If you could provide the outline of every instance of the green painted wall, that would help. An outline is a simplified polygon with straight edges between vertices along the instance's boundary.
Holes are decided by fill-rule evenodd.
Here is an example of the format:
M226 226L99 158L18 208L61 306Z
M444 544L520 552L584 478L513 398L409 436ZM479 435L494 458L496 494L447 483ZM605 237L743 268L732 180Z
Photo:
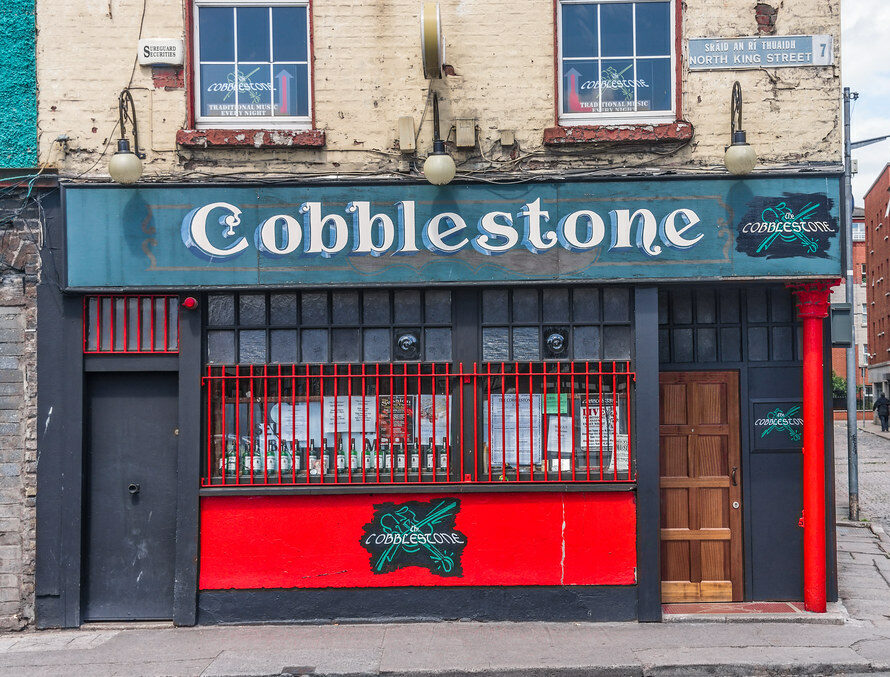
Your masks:
M35 53L35 0L0 0L0 103L0 168L21 167L32 167L37 165L37 119Z

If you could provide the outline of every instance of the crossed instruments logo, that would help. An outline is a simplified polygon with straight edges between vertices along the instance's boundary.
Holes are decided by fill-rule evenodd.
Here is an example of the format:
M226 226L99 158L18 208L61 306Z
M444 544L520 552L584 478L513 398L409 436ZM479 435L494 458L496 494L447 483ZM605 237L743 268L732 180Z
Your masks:
M837 221L831 214L832 201L821 195L784 194L782 198L756 198L749 204L746 214L738 226L737 237L737 250L754 257L785 258L797 256L827 258L832 239L838 236L839 230Z
M389 573L408 566L418 566L426 568L433 574L445 577L462 577L461 556L467 541L466 536L455 529L455 520L460 508L459 499L449 498L438 501L409 501L401 504L387 503L375 505L373 520L364 526L360 544L371 554L371 568L374 574Z
M768 413L763 417L756 420L755 425L764 427L760 437L765 438L773 433L777 431L785 432L789 438L795 441L800 441L802 436L800 429L803 424L803 420L800 416L800 406L793 406L786 412L778 407Z

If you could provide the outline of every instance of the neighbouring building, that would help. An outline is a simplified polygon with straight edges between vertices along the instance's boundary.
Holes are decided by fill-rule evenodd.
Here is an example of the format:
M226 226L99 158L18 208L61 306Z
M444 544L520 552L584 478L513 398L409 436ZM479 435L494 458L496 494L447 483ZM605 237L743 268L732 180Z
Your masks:
M854 346L854 357L856 365L856 377L857 399L867 398L872 395L872 388L868 374L868 300L867 295L868 269L867 264L864 208L855 206L852 215L852 236L853 248L852 252L853 276L853 304L852 311ZM846 379L846 350L842 348L832 348L832 370L838 375ZM846 284L843 279L831 292L831 303L846 303Z
M662 620L663 603L800 599L817 612L836 595L830 393L830 344L824 331L830 288L841 277L839 0L802 0L777 7L745 1L616 0L468 3L185 0L117 4L105 12L55 0L37 0L40 157L64 136L67 153L56 158L62 199L45 207L37 339L39 371L36 620L41 627L130 619L171 619L178 624L385 618Z
M886 165L866 193L864 200L864 208L866 239L866 262L868 274L867 294L868 314L868 375L870 381L875 384L877 391L890 395L890 338L887 334L890 329L890 248L890 231L890 165Z

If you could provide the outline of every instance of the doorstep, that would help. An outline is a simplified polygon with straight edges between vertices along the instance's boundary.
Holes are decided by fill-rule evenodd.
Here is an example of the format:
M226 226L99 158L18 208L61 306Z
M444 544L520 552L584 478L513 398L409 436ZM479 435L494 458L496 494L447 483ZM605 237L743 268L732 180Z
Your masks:
M662 604L663 622L680 622L693 623L716 622L744 623L749 622L779 622L836 625L843 625L849 617L843 605L838 602L828 604L826 613L819 614L805 611L803 602L764 602L679 603Z

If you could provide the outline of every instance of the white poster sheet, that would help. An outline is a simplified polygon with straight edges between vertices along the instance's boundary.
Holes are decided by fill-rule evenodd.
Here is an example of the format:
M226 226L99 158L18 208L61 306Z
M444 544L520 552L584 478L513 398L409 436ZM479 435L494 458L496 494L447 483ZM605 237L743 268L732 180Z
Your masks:
M604 394L601 399L598 394L592 394L587 401L582 396L580 404L580 448L582 454L587 454L589 439L590 465L599 467L600 444L602 444L603 472L613 472L624 473L628 471L629 460L627 426L627 396L619 393L616 401L611 394ZM617 444L617 453L614 452Z
M540 394L507 394L491 398L491 437L489 450L492 466L502 467L505 461L508 466L517 467L517 431L519 448L518 461L519 467L529 467L530 463L539 464L542 458L542 421L541 412L542 402ZM488 445L489 405L486 401L483 408L483 426L484 442Z

